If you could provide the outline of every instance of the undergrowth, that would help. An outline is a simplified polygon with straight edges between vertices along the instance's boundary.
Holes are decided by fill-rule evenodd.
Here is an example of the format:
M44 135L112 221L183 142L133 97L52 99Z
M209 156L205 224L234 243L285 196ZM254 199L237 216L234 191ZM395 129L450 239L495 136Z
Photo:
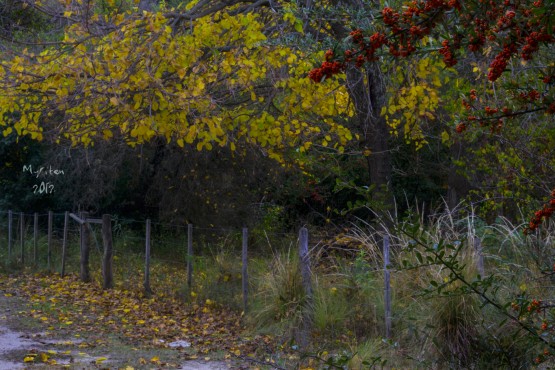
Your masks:
M550 334L555 327L550 321L553 298L553 222L529 237L522 236L522 227L502 218L489 226L474 215L455 209L426 217L415 215L381 224L360 221L333 237L312 242L311 258L313 297L309 300L302 284L295 240L265 240L249 252L248 308L242 305L242 271L239 236L231 235L222 242L204 240L193 258L193 279L189 287L185 244L182 237L177 241L165 240L168 245L179 245L181 249L158 250L152 260L150 270L152 288L156 297L166 297L197 307L224 307L240 314L240 321L248 336L265 335L272 337L272 344L261 345L259 356L272 359L268 367L284 366L363 369L383 366L399 368L527 368L539 360L548 361ZM144 242L140 237L127 236L115 239L114 255L115 290L142 292L145 256L140 251ZM389 239L392 301L392 336L385 339L383 241ZM78 240L69 240L66 272L78 273L79 258ZM91 263L94 281L101 282L101 250L91 249ZM17 273L23 270L15 250L2 266L4 272ZM26 263L34 269L45 269L47 260L42 256L35 265L32 259L32 245L27 242ZM304 348L298 346L299 329L309 324L311 346ZM60 242L52 247L51 270L60 273ZM541 316L527 310L534 298L540 302ZM533 335L535 329L548 340L543 342ZM40 251L44 250L44 238L40 237Z

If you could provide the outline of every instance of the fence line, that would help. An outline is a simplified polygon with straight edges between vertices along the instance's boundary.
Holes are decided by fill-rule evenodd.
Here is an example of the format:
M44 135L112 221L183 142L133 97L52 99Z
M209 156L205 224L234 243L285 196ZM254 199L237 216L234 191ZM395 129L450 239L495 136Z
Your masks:
M54 243L54 232L61 232L62 236L61 251L61 276L65 277L69 242L70 228L79 235L79 276L82 281L91 282L90 263L91 236L96 239L95 231L91 227L90 223L102 223L103 255L101 253L103 285L104 290L114 287L113 274L113 222L122 222L121 218L112 219L111 215L103 215L102 220L89 218L88 212L82 212L77 216L69 212L57 213L50 211L46 214L32 213L28 215L33 217L33 263L37 265L39 256L39 218L47 215L47 242L46 261L48 270L52 270ZM313 307L314 295L313 291L308 229L301 227L298 237L298 254L303 288L305 291L307 307ZM184 230L186 225L179 225L159 223L152 223L150 219L146 219L143 223L145 227L145 238L125 236L124 240L140 241L144 240L144 247L145 259L143 288L146 296L153 294L150 277L151 272L152 234L152 226L167 227L179 227ZM187 287L189 293L192 293L194 284L193 277L195 252L193 234L193 230L233 233L238 231L233 229L195 227L191 224L187 224L187 235L186 250L180 245L173 243L168 245L176 247L175 251L183 251L186 256ZM248 256L249 244L249 231L245 226L241 233L241 286L242 306L245 313L248 309L249 293ZM385 335L388 339L391 335L391 294L389 282L390 274L388 267L389 263L389 240L384 237L384 267ZM300 344L304 346L308 345L312 328L313 312L305 308L304 313L305 317L302 321ZM19 237L21 248L20 263L25 266L25 213L19 212ZM0 214L8 214L8 261L12 261L13 233L13 211L6 212L0 211ZM63 228L55 227L54 217L64 215ZM269 233L268 235L292 235L283 233ZM161 259L161 261L183 263L175 260L170 261ZM140 223L136 220L131 221L135 223Z

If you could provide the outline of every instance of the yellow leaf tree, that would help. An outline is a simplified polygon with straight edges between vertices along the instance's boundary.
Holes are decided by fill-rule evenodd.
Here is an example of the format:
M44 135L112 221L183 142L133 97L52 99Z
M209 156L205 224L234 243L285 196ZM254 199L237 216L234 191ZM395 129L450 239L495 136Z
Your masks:
M228 146L234 151L239 143L257 145L279 161L288 148L308 149L315 140L328 144L332 140L340 150L351 136L350 131L333 120L338 115L350 115L347 90L338 81L326 84L314 84L306 77L314 61L323 55L308 55L300 49L275 41L286 32L299 32L299 21L285 5L278 13L267 7L255 7L249 2L222 2L194 1L179 9L148 11L116 1L104 3L101 11L90 8L98 5L80 1L59 3L68 24L59 43L43 44L44 50L13 48L2 54L0 69L0 123L5 137L13 132L40 140L70 140L73 145L92 145L99 139L122 139L132 146L157 137L165 137L168 142L175 141L179 146L192 145L199 150L209 150L216 146ZM45 8L37 1L32 6Z

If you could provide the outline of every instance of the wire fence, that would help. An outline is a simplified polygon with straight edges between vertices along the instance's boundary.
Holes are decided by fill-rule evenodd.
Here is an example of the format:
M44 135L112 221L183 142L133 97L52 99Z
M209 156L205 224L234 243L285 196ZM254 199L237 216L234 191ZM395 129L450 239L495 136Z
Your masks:
M291 233L283 233L257 229L252 230L210 227L206 227L131 219L113 216L111 220L112 254L116 286L125 289L144 288L146 293L151 292L169 294L179 294L186 298L201 291L206 295L212 295L226 300L226 304L246 309L248 302L248 262L259 257L267 257L286 249L297 249L298 237ZM0 211L0 256L4 262L4 269L24 268L37 272L45 270L62 274L81 274L83 266L82 226L78 221L79 215L72 215L66 223L67 212L45 212L39 213ZM105 250L100 219L87 216L86 228L89 235L90 278L94 281L102 281L102 267Z

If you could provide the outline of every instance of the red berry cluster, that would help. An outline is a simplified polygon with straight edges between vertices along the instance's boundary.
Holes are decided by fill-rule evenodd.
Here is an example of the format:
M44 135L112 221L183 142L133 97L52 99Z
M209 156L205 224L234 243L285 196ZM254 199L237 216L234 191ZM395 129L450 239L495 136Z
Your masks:
M321 67L314 69L310 71L308 77L315 82L319 83L325 78L329 78L345 70L345 63L337 61L329 61L333 59L333 53L330 49L325 53L326 61L322 63Z
M540 312L541 310L540 305L541 307L541 301L537 300L538 299L533 299L529 305L528 304L527 311L530 312Z
M464 123L461 123L457 124L456 128L455 129L457 133L464 133L462 132L466 131L467 127L466 123L462 122Z
M519 298L519 302L512 302L511 307L514 311L518 312L519 317L526 315L537 314L542 313L543 308L542 305L542 301L537 299L533 299L529 301L525 299Z
M490 65L490 70L488 73L488 79L491 81L496 81L501 75L505 70L511 57L517 52L517 46L512 43L504 46L502 51L497 55Z
M548 113L555 114L555 103L547 95L541 93L535 88L529 89L520 89L515 91L511 91L512 98L519 107L519 110L515 111L507 106L500 107L484 106L478 98L476 89L469 90L468 99L462 99L461 103L467 114L466 118L463 118L464 125L459 124L456 129L457 133L462 133L474 123L478 123L480 127L488 127L492 133L499 133L504 125L504 121L522 115L540 110L544 110ZM547 77L552 75L548 75L542 79L547 80Z
M439 52L443 57L444 64L448 67L451 67L457 64L457 61L453 55L453 51L450 45L448 40L444 40L442 43L442 48L439 49Z
M548 349L544 349L543 353L542 353L535 358L534 361L536 364L540 364L544 362L550 357L551 357L551 354Z
M309 74L309 78L316 82L321 82L324 78L328 78L336 74L343 72L347 64L354 62L356 67L359 68L366 62L372 61L376 60L375 51L388 43L387 37L381 33L375 33L365 39L361 29L351 31L350 36L354 47L344 51L343 61L333 60L335 56L332 50L328 50L325 54L325 60L320 67L312 70Z
M523 231L525 235L526 235L535 230L541 225L542 221L550 218L555 211L555 188L551 193L551 198L548 203L543 206L543 208L535 212L534 217L530 221L528 226Z
M454 66L457 62L456 51L464 45L471 51L479 51L489 42L493 50L502 46L491 63L488 75L489 81L496 81L504 72L510 59L519 54L523 60L530 60L542 44L555 44L554 25L548 30L542 13L534 10L544 5L542 0L525 0L516 2L511 0L480 0L476 2L467 2L463 12L460 0L413 0L404 5L403 9L398 11L388 6L384 7L381 12L381 19L384 26L388 31L387 35L380 32L366 38L361 30L356 30L351 33L351 38L356 47L345 53L344 63L353 63L360 68L367 61L375 60L375 52L384 45L388 47L390 54L397 57L408 57L416 51L416 46L421 39L443 25L442 33L446 32L451 35L444 41L438 51L442 55L446 66ZM319 71L312 71L311 78L318 82L338 69L336 65L322 65Z
M540 99L540 93L535 89L531 89L530 91L526 92L522 92L519 94L519 98L522 100L529 101L534 102L532 101L536 101Z
M527 36L525 38L526 43L522 49L521 56L523 60L528 60L532 59L533 54L538 51L540 43L553 43L554 39L552 35L547 34L546 30L544 29L538 31L533 31Z
M485 110L485 114L489 116L496 114L499 110L498 108L492 108L488 106L486 106L484 110Z

